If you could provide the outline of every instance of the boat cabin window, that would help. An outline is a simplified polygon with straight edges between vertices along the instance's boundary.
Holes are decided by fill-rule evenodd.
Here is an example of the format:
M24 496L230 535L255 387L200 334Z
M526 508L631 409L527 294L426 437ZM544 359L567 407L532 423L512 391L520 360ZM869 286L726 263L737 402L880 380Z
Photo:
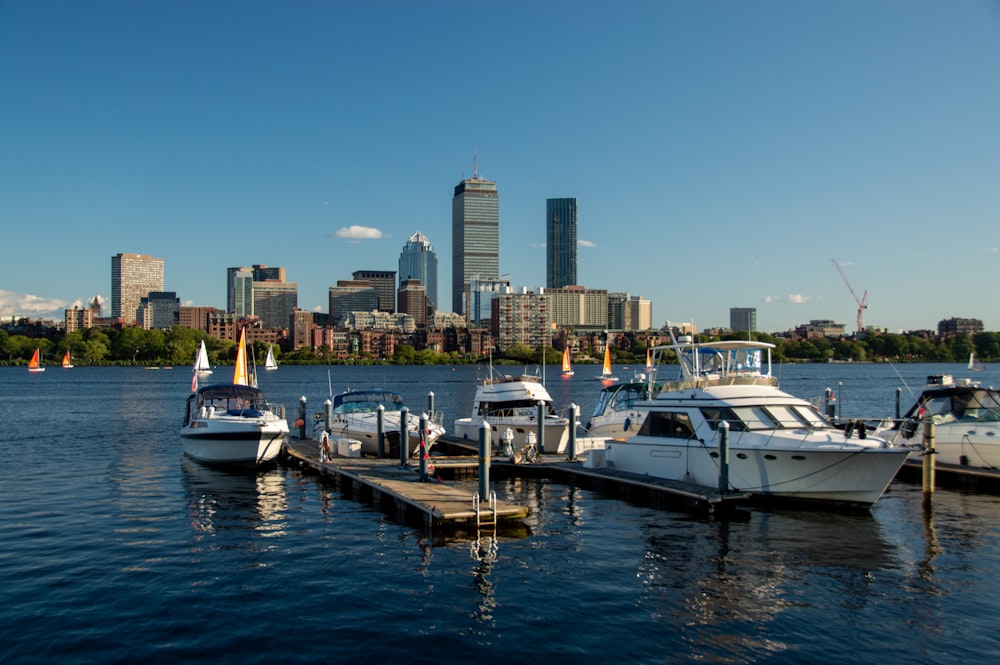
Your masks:
M595 417L603 414L609 401L610 393L608 390L602 390L600 394L592 415Z
M811 423L804 418L802 414L791 405L775 405L766 407L766 410L778 423L778 427L785 428L794 429L806 427L810 427Z
M479 405L479 415L486 417L508 417L521 414L532 415L537 414L537 400L527 399L521 400L509 400L495 403L489 402L484 402ZM545 415L554 415L555 413L551 403L545 402Z
M671 438L689 439L694 437L694 431L688 414L684 412L671 412L653 411L648 414L639 430L638 435Z

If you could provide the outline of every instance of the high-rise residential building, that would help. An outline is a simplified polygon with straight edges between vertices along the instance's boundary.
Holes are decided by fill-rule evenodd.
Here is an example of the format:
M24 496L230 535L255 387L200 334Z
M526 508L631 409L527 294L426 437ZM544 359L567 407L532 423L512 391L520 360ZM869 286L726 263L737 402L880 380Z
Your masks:
M546 201L546 253L547 257L546 288L560 288L577 284L577 198L553 198Z
M119 253L111 258L112 319L123 319L129 325L134 325L137 319L137 313L142 298L147 296L152 291L164 291L164 260L140 254Z
M298 306L297 297L297 283L274 280L259 281L255 280L252 285L253 295L253 314L260 319L262 329L287 329L290 324L290 317L293 311Z
M253 302L253 283L255 279L253 269L245 267L232 267L227 269L227 312L232 313L238 320L254 315Z
M417 279L424 286L429 303L429 307L433 310L439 309L438 290L438 263L436 254L427 237L419 231L410 236L403 248L399 258L398 269L398 277L400 289L407 279Z
M756 308L748 308L732 307L730 310L730 330L734 332L755 332L757 328L756 319Z
M606 290L596 289L589 289L582 286L568 286L564 288L546 288L541 291L548 296L548 304L549 316L552 322L560 327L587 328L609 328L609 295Z
M649 330L652 326L652 305L650 301L639 296L631 296L627 293L608 293L608 317L607 328L614 330Z
M461 181L455 188L452 206L452 311L465 314L467 309L463 301L470 279L477 274L483 280L499 278L499 202L496 182L480 179L474 162L474 178Z
M396 294L396 271L359 270L352 273L353 280L358 281L366 280L374 287L378 295L378 303L377 310L385 312L396 312L395 300Z
M510 293L498 294L492 301L491 331L496 339L498 348L502 351L517 343L523 344L535 349L551 344L551 322L548 311L548 296L543 293L534 293L523 291L518 293Z

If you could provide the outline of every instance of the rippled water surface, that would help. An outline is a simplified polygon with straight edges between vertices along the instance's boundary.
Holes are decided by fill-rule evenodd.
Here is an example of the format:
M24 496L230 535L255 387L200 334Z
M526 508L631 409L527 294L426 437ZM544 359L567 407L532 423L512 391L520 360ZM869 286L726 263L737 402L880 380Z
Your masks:
M501 537L495 549L474 546L474 534L452 539L405 526L365 505L342 498L320 479L283 468L245 476L209 469L182 459L178 431L191 376L187 369L81 368L30 375L22 368L0 368L0 613L0 657L4 663L274 662L535 662L884 663L995 662L1000 646L994 626L1000 609L1000 498L938 490L932 509L923 510L919 486L896 482L868 515L752 510L746 522L715 523L666 512L541 480L493 481L499 497L531 505L526 531ZM478 368L284 368L260 377L263 391L294 414L303 395L310 411L319 410L330 388L385 387L402 391L412 411L424 408L430 390L447 423L470 410ZM781 367L782 388L809 399L832 387L844 416L892 416L897 386L922 384L927 373L966 374L960 366L821 365ZM576 402L585 421L601 385L579 368L575 378L546 378L558 408ZM993 368L975 378L997 383ZM903 387L904 410L911 397Z

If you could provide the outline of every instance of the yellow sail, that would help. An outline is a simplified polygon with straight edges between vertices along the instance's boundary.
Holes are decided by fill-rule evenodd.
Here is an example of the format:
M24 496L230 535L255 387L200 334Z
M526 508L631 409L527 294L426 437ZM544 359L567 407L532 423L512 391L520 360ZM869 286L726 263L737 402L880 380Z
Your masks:
M571 367L570 356L570 351L569 347L565 347L562 359L562 372L564 376L570 376L574 373Z
M606 344L605 348L605 352L603 366L602 374L606 376L611 376L612 372L611 367L611 363L610 344Z
M245 340L245 327L241 332L238 347L236 363L234 370L233 384L242 385L249 385L248 369L247 364L247 354Z

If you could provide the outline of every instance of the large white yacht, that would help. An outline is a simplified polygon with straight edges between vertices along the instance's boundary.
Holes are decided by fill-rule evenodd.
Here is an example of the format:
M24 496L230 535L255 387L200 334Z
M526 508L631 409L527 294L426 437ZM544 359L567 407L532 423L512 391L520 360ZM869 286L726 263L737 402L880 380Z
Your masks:
M728 490L748 493L759 500L777 498L869 506L879 498L914 448L910 446L895 446L862 430L838 429L806 401L780 391L770 369L772 344L746 340L694 343L690 337L680 337L671 344L653 349L656 358L667 352L675 353L679 362L678 379L664 382L655 398L632 405L644 414L639 430L624 440L607 441L605 453L594 456L594 465L603 457L606 467L715 488L720 485L720 423L728 423Z
M970 379L955 380L952 375L928 376L927 384L901 420L893 422L888 428L876 430L878 434L899 442L922 442L922 424L929 420L935 424L934 448L937 462L974 468L993 469L1000 468L1000 392Z

